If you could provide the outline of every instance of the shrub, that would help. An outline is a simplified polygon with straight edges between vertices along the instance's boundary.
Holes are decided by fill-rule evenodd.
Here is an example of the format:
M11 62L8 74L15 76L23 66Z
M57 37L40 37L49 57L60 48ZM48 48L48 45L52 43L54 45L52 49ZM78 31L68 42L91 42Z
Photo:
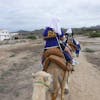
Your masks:
M89 52L90 53L95 52L95 51L89 48L85 48L84 52Z
M100 37L100 33L89 33L89 37Z
M36 36L29 36L26 38L34 40L37 39Z
M0 85L0 93L5 93L7 86L3 85Z
M13 54L8 57L15 57L17 55Z

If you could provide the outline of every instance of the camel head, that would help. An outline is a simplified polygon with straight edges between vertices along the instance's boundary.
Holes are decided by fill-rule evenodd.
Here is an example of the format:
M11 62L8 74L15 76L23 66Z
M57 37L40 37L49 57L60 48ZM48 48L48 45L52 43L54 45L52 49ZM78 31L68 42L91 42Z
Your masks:
M51 85L53 81L52 76L52 75L44 71L38 71L40 72L32 73L33 80L33 84L36 83L34 84L44 86L50 88Z

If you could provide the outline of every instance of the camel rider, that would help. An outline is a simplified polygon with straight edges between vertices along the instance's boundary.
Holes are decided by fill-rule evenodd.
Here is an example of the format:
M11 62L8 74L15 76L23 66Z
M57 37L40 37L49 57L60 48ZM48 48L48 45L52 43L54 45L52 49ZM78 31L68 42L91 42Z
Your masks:
M63 33L59 24L59 19L55 18L57 19L52 19L52 20L49 26L47 27L46 28L43 34L44 39L45 41L45 45L44 50L51 48L59 47L59 45L60 47L59 40L63 40L61 41L65 40L64 33ZM65 49L65 47L60 46L63 47L62 48L62 51L67 61L71 62L72 64L72 58L69 53L70 52L66 52ZM42 59L42 63L44 61L43 57Z
M68 61L73 65L77 64L75 62L75 61L72 56L71 49L69 45L67 43L66 37L64 36L65 39L64 40L60 42L61 47L64 52L63 52L67 61Z
M43 34L44 39L45 41L45 45L44 49L54 48L55 47L59 47L59 45L58 41L61 37L62 39L64 34L61 32L61 28L59 24L59 19L55 18L56 19L52 19L50 25L47 26ZM58 40L57 41L57 39L58 39Z
M66 37L67 41L70 40L74 43L73 44L77 47L77 51L76 49L75 53L78 58L81 48L79 41L78 41L73 37L74 33L72 29L70 27L66 32L65 34L67 38Z
M52 19L50 23L45 29L43 35L45 42L44 51L48 49L53 48L59 47L59 41L58 41L61 37L62 39L64 34L61 32L61 28L59 24L59 19L55 18L53 19ZM44 58L42 56L42 64L44 62Z
M77 41L77 40L73 38L73 42L75 46L76 44L77 49L75 53L76 53L76 57L79 57L80 52L81 48L79 41Z
M71 28L67 29L67 31L65 33L65 35L69 36L67 37L67 41L68 39L71 40L73 36L72 35L73 32Z

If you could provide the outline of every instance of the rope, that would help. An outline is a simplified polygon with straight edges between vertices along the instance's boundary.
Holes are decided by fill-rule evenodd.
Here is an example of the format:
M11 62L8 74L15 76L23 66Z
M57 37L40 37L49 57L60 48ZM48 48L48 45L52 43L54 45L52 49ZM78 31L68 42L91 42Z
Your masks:
M50 88L47 84L41 81L37 81L33 83L41 84L47 87L48 88Z

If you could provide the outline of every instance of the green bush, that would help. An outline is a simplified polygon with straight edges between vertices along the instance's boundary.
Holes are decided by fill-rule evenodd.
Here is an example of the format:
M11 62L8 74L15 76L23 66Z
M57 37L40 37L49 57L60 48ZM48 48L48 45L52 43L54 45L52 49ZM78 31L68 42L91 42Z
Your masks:
M90 33L87 32L82 35L86 36L89 36Z
M3 85L5 84L0 84L0 93L5 93L6 91L7 86Z
M36 36L29 36L26 38L34 40L37 39Z
M82 51L90 53L95 52L95 51L89 48L84 48L86 49Z
M100 33L89 33L89 37L100 37Z
M15 57L17 55L13 54L8 57Z

